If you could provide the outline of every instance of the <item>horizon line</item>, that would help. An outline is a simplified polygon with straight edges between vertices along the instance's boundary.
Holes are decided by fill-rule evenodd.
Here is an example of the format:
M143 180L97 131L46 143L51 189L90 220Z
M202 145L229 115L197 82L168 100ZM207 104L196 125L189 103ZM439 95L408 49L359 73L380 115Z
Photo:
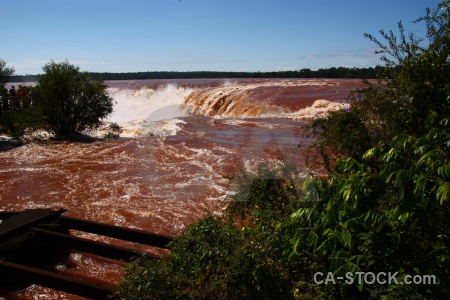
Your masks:
M211 71L204 70L178 71L136 71L120 72L98 71L80 71L82 72L93 73L93 74L97 73L104 74L104 73L111 74L122 74L145 73L245 73L273 73L294 72L298 72L303 70L307 70L315 72L315 71L324 70L344 68L347 69L374 69L378 67L386 67L381 65L375 65L377 66L363 67L347 67L343 66L335 67L321 68L315 69L305 68L293 70L285 70L263 71L217 71L219 70ZM45 74L43 73L36 74L17 74L11 75L11 77L28 76L37 76Z

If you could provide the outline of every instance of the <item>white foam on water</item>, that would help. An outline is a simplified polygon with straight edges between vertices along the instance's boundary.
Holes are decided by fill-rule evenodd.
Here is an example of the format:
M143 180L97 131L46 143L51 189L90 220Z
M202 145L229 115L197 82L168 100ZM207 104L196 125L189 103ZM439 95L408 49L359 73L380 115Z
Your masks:
M141 119L133 121L124 124L124 132L120 135L126 137L130 137L149 136L147 135L156 136L167 136L176 135L178 131L183 130L178 124L186 124L186 122L182 120L176 119L169 119L158 121L153 122L149 122L145 119Z
M113 114L108 119L109 121L119 123L119 124L129 122L138 119L146 118L152 115L153 117L151 121L155 121L172 118L173 116L168 116L164 115L165 110L163 108L171 107L183 104L184 100L194 89L190 88L180 87L174 84L168 84L163 87L155 90L150 88L144 87L137 90L113 88L108 88L108 92L115 102Z
M341 110L350 106L347 104L332 102L324 99L320 99L315 101L312 106L308 107L292 113L287 114L287 117L295 119L311 119L324 117L331 112Z
M223 82L223 86L225 86L236 85L237 83L238 82L234 80L233 82L231 79L225 79L224 84Z
M119 136L126 137L135 137L151 135L156 136L163 136L174 135L181 130L180 124L185 124L185 122L174 118L186 115L183 109L183 105L184 99L195 89L191 88L180 87L174 84L168 84L160 88L156 89L145 87L136 90L130 89L108 88L108 92L115 102L113 114L104 122L105 126L98 131L95 135L101 135L107 133L107 126L112 122L117 123L121 126L123 131Z

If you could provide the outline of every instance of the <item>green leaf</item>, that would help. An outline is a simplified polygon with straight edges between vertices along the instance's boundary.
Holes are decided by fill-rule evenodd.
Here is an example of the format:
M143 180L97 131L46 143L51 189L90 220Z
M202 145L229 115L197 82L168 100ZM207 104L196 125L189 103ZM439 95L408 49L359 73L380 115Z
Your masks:
M426 137L432 140L435 140L439 138L442 134L442 130L439 128L432 128L428 133Z
M450 179L450 164L448 164L443 166L442 166L438 168L437 172L439 176L443 177L445 179Z
M395 178L392 183L393 183L395 187L403 186L412 181L414 174L412 171L408 170L397 170L399 171L392 172L389 176L386 181L386 183L389 183L394 177L395 175Z
M441 183L438 189L437 188L436 198L439 202L442 205L444 201L447 201L449 193L450 193L449 184Z
M306 240L307 240L307 242L308 246L314 249L317 245L318 240L319 238L315 231L311 230L310 230Z
M368 161L366 160L370 160L372 157L376 156L375 155L378 151L378 147L373 147L375 148L372 148L367 151L366 152L362 157L362 159Z
M350 253L346 251L337 251L334 257L331 258L330 271L336 276L344 276L348 272L354 274L357 272L361 272L361 268L358 265L361 260L362 260L363 256L359 255L350 256ZM362 291L363 285L363 281L362 279L359 285L357 286L360 291Z
M328 203L326 211L325 218L322 220L323 224L332 223L337 222L335 221L339 220L339 205L340 205L338 201L336 201Z
M450 124L450 118L446 117L448 118L442 118L444 119L440 120L439 125L446 127Z
M414 190L414 195L417 197L422 197L424 193L426 185L426 179L421 173L417 178L415 183Z
M350 232L345 228L342 228L341 232L340 233L340 240L344 247L351 249L352 236Z
M400 169L400 165L398 163L392 162L387 164L386 164L381 171L380 174L381 177L384 178L388 177L386 181L387 184L390 180L391 174L396 171Z
M321 250L326 253L326 252L330 252L334 251L336 244L337 235L336 237L336 231L329 229L327 229L325 234L325 232L324 231L324 235L327 235L329 237L319 245L320 246L316 248L315 251L319 251Z
M401 214L398 218L403 224L405 224L407 220L410 216L410 214L408 213L403 213L405 214Z
M349 157L345 157L340 159L339 159L336 166L336 169L342 171L340 172L346 173L350 172L354 170L360 166L358 162L354 159Z

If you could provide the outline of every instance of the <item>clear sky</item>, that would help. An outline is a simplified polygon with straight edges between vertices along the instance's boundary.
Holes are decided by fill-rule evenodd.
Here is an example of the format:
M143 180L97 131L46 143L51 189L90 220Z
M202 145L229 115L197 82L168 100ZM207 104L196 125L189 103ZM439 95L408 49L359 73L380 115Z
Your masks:
M407 29L412 30L418 35L424 35L424 26L414 25L409 22L424 15L426 7L435 8L440 1L432 0L112 0L0 0L0 37L0 58L15 68L17 75L42 73L42 67L51 60L58 62L67 60L84 71L101 72L178 71L272 71L327 68L332 67L368 67L382 64L378 55L373 54L376 45L363 37L364 32L378 35L380 29L397 31L397 22L402 21Z

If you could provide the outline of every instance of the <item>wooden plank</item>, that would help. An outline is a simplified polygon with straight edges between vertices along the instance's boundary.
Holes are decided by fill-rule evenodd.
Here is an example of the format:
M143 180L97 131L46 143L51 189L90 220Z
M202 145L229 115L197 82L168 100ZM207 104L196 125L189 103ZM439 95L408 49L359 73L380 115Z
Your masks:
M72 217L64 216L60 216L59 219L60 223L71 229L83 231L111 237L128 241L163 248L167 248L168 243L174 239L170 236L162 235L141 230L133 229L105 224L93 221L90 221ZM2 211L4 212L0 212L0 219L3 219L20 213L16 212Z
M20 213L20 212L4 211L0 211L0 220L3 220L8 218L12 216Z
M32 239L35 237L35 233L34 233L30 231L25 231L23 232L15 235L1 241L0 244L0 259L3 259L6 254L7 257L8 253L16 254L15 249L19 248L24 245L23 244Z
M131 249L103 243L70 235L69 229L78 230L156 247L166 248L172 237L151 233L144 231L109 225L70 217L59 216L67 210L35 209L37 210L26 210L22 212L0 212L0 249L7 251L4 253L22 253L15 250L24 250L27 258L30 251L42 248L29 249L31 244L44 247L42 251L58 250L62 248L72 249L112 259L122 259L127 260L134 256L142 254ZM107 299L115 287L99 284L28 266L22 265L22 259L15 260L14 256L4 255L10 259L15 263L0 257L0 277L23 280L84 297L96 299ZM150 258L160 258L156 255L145 253ZM23 254L18 254L18 258L21 258ZM40 255L35 257L39 259Z
M0 225L0 239L4 239L9 237L12 235L25 230L42 222L47 222L53 218L66 211L65 209L61 209L57 211L54 211L50 209L35 209L31 210L26 210L18 214L12 216L3 221Z
M6 275L10 278L16 278L20 280L30 282L58 290L84 297L95 299L108 299L108 296L113 292L114 288L108 285L90 282L56 273L30 267L2 260L0 260L0 268L2 276Z
M30 229L34 232L39 236L43 238L47 238L53 243L61 243L62 246L72 249L81 251L112 259L119 259L128 260L135 256L139 256L141 253L132 250L127 248L103 243L96 241L85 239L67 234L56 232L35 227L35 228ZM147 256L153 258L159 258L159 256L152 254L146 254Z
M102 235L133 242L163 248L168 248L168 244L173 238L169 236L147 232L145 231L115 226L71 217L61 216L59 218L61 224L68 227L68 228Z

